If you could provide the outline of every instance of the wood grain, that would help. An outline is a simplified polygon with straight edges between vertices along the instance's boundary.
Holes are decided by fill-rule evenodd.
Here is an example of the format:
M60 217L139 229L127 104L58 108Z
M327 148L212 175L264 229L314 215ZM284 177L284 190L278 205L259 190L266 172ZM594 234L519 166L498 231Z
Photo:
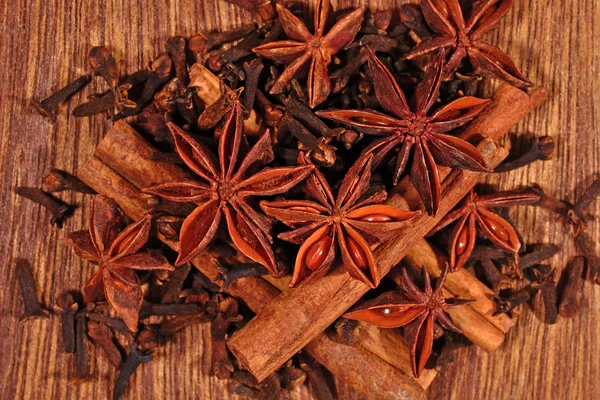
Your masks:
M53 126L27 106L32 97L43 97L85 71L85 57L90 47L101 44L111 47L129 73L145 65L161 50L168 37L177 34L188 36L202 29L228 28L251 20L249 15L227 4L213 0L130 1L0 0L0 72L0 218L5 230L0 239L0 355L0 397L8 399L101 399L109 397L115 374L102 354L92 354L94 380L72 385L73 367L69 356L63 354L58 339L59 327L55 319L17 323L23 308L14 271L14 258L29 258L38 283L38 294L48 306L60 290L81 287L94 270L61 244L68 231L84 228L89 213L89 198L68 194L61 197L82 206L62 230L48 229L49 214L12 193L15 185L37 186L51 166L74 172L83 164L111 123L100 117L80 120L67 116L70 111L85 95L76 96L72 103L60 108L57 122ZM503 190L537 182L549 193L573 202L600 173L600 110L600 81L598 74L600 55L594 43L600 43L600 8L595 0L537 1L517 0L497 32L490 33L486 39L507 51L528 78L551 91L552 98L517 127L527 135L550 135L558 141L557 156L551 161L489 178ZM526 308L501 348L490 355L474 348L461 351L453 365L442 370L428 391L431 399L569 399L594 398L600 389L599 320L600 288L586 283L584 297L587 308L579 317L550 326L543 324ZM200 326L188 330L156 354L156 361L142 367L132 382L127 398L231 399L226 382L209 377L210 345L207 328ZM529 243L557 243L566 248L550 262L560 270L576 252L566 229L544 210L523 207L512 211L512 217ZM401 1L375 0L359 2L374 8L400 7ZM600 238L600 224L596 220L587 227L597 243ZM357 398L342 385L338 385L339 398ZM353 1L333 1L336 7L354 5ZM309 394L303 389L293 394L295 398L306 398ZM590 211L600 216L600 201Z

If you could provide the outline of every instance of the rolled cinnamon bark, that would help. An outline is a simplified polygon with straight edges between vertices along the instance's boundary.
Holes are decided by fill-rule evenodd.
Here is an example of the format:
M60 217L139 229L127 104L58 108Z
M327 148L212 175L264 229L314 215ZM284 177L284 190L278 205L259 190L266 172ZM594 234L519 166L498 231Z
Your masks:
M399 329L382 329L374 325L361 322L358 342L352 346L360 346L374 354L389 364L410 376L413 374L410 361L410 352L404 339L400 333ZM420 377L414 379L423 389L427 389L437 374L436 369L424 369ZM278 278L270 276L266 276L263 278L281 291L287 289L290 281L290 277Z
M116 171L95 156L80 171L78 176L98 193L115 199L124 212L134 219L139 219L148 212L148 196L141 193L137 187L143 187L150 182L175 180L171 165L150 160L142 157L136 158L136 154L144 154L144 146L150 146L134 131L127 126L115 126L104 140L110 142L101 144L103 149L116 148L130 149L129 157L122 157L122 150L110 151L101 150L96 152L112 165ZM321 334L306 347L306 351L337 377L353 387L364 399L425 399L424 390L417 384L423 382L431 383L424 380L417 382L402 371L409 370L409 364L399 370L371 352L359 346L346 346L335 342L328 338L326 334ZM253 311L258 312L273 299L280 295L280 290L261 278L249 277L233 281L227 290L229 294L245 303ZM192 261L193 265L210 278L214 279L218 273L214 259L203 253ZM160 239L175 250L178 250L179 242ZM122 176L130 176L134 182L129 182ZM140 153L136 149L143 149Z

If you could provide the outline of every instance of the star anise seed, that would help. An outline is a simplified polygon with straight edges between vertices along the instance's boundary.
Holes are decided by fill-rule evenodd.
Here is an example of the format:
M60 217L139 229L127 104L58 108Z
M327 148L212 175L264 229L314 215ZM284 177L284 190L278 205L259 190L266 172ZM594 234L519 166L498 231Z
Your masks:
M143 295L138 277L134 270L174 270L164 256L156 253L140 251L149 238L152 217L148 215L139 221L123 229L125 225L123 215L114 201L103 196L99 196L95 199L90 218L88 230L73 232L67 237L66 242L74 247L75 252L81 257L100 265L99 269L86 284L83 290L84 300L87 303L96 301L104 296L132 332L137 331L139 312L143 299Z
M498 208L511 207L517 205L534 204L539 201L540 197L537 193L522 191L506 191L489 195L479 196L471 191L460 206L445 216L429 234L429 236L458 220L458 221L451 235L449 254L451 271L455 271L464 266L472 255L477 234L477 228L498 247L515 254L519 251L521 245L518 234L510 223L491 210Z
M414 111L410 108L402 90L391 73L372 51L370 52L369 67L377 99L386 113L369 110L331 110L316 112L319 116L349 125L359 131L372 135L383 136L365 149L363 154L374 154L373 165L378 166L385 157L399 148L393 181L394 185L398 183L410 160L410 178L419 193L428 213L434 215L437 211L441 194L440 183L436 163L454 168L465 168L476 171L488 171L485 161L477 149L466 141L445 133L465 124L479 114L490 101L468 96L458 99L436 111L431 117L427 115L439 97L439 89L442 78L443 62L441 57L428 70L423 81L418 86L413 97Z
M331 11L331 5L329 0L319 0L314 11L314 19L315 33L311 35L305 23L285 7L279 4L276 5L279 18L285 32L289 39L270 43L254 48L253 51L261 56L288 65L270 90L271 95L283 92L288 83L297 75L301 73L305 66L310 65L307 84L309 99L309 106L313 108L325 101L331 90L328 66L331 62L332 56L351 43L360 29L362 24L365 9L361 7L350 12L341 18L326 34L324 33L329 15Z
M236 248L251 259L263 265L274 275L280 275L270 243L273 241L270 234L271 222L268 218L256 211L248 202L250 196L267 196L284 193L303 180L312 171L313 166L266 168L250 176L246 176L250 168L270 162L273 158L270 134L266 132L241 160L241 145L243 137L243 117L241 103L235 100L220 137L217 158L211 151L173 123L167 124L174 138L176 150L186 165L206 183L202 183L191 180L167 183L144 189L143 191L174 201L195 203L199 206L184 220L180 234L180 252L175 266L184 265L201 252L213 240L223 216L225 218L229 234Z
M377 286L381 278L370 246L395 235L406 226L408 221L420 213L405 211L381 204L387 197L386 191L379 191L364 199L360 198L368 190L372 164L372 155L361 158L352 166L343 179L335 199L325 176L317 169L307 178L305 191L311 200L303 200L261 201L260 206L266 214L275 218L294 230L279 234L280 239L301 245L296 258L293 277L289 287L293 287L324 274L336 259L337 248L339 248L345 268L352 277L361 281L373 288ZM301 154L300 163L309 164L308 160Z
M445 329L460 333L460 329L455 326L445 311L471 302L471 300L445 299L442 292L442 287L450 268L446 265L433 290L429 275L423 267L424 291L417 287L409 277L405 269L401 269L402 281L399 290L386 292L375 299L367 301L344 315L345 318L367 322L383 328L396 328L404 326L404 335L407 340L411 354L411 364L414 376L419 377L422 372L431 353L434 339L434 322L438 323Z
M421 0L421 8L427 23L437 34L426 38L405 57L411 59L442 49L450 50L444 73L444 78L450 77L460 66L461 61L467 56L476 73L492 78L497 77L504 80L517 87L524 88L532 86L531 82L521 74L512 60L498 48L481 41L481 37L492 30L510 9L515 0L480 0L473 2L469 18L465 21L459 0Z

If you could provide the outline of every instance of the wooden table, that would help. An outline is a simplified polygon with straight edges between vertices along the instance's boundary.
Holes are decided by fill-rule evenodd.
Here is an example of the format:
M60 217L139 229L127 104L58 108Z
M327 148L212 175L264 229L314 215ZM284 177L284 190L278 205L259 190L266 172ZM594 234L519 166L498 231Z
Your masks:
M72 385L73 361L61 351L57 319L18 322L22 307L13 262L18 256L31 260L43 302L51 306L60 290L81 288L94 269L62 244L67 232L84 228L89 215L90 199L68 193L62 196L66 201L82 205L62 230L48 228L49 213L13 194L14 186L38 186L51 166L73 172L83 164L111 123L103 118L77 119L69 115L73 105L82 101L83 95L77 96L71 104L60 107L58 121L53 125L28 107L29 99L46 95L86 71L86 54L93 45L109 45L128 72L138 70L163 49L167 38L174 35L188 36L199 31L231 27L250 20L250 15L218 0L127 1L0 0L0 129L0 219L5 231L0 238L0 392L5 399L101 399L109 397L115 373L103 355L92 354L93 380ZM559 147L554 160L490 178L490 182L506 189L539 182L548 193L573 202L600 172L600 78L600 52L594 43L600 43L600 8L595 0L537 1L518 0L497 31L488 35L489 40L507 51L528 78L551 91L552 98L518 126L517 130L525 135L554 136ZM586 283L584 296L587 307L582 316L545 326L527 307L499 350L490 355L474 348L459 352L455 363L443 369L429 390L431 399L571 399L594 398L600 390L600 334L599 317L600 288ZM185 399L230 398L228 383L209 377L210 344L207 327L197 326L156 352L155 361L140 368L133 381L127 398L181 398ZM545 211L532 208L518 208L511 213L528 243L555 243L564 246L564 251L550 261L559 271L576 252L567 230ZM375 7L399 7L402 1L375 0L360 2ZM357 398L347 387L339 384L339 398ZM597 242L600 237L600 224L594 221L589 228ZM302 388L293 397L307 398L307 391ZM336 1L338 7L352 5L353 1ZM600 201L590 211L600 215Z

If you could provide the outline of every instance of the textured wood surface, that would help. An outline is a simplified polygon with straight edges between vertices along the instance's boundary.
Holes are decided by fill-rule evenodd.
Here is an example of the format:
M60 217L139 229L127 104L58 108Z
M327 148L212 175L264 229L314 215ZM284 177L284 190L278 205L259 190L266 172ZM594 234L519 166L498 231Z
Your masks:
M86 383L73 383L73 361L62 353L58 339L59 325L55 319L17 322L23 308L14 270L14 259L21 256L30 260L39 286L38 292L45 304L52 305L55 295L62 290L81 287L94 270L61 243L68 231L82 229L89 215L89 199L67 193L63 198L82 206L62 230L48 229L49 213L13 194L13 188L20 185L37 186L50 167L74 171L83 164L111 123L101 118L77 120L67 114L84 96L77 96L71 104L60 108L57 123L52 125L28 107L30 98L45 96L87 70L85 57L90 47L101 44L111 47L127 72L141 68L163 49L166 39L174 34L190 35L202 29L227 28L250 20L250 16L227 4L212 0L130 1L0 0L0 130L0 217L4 230L0 237L0 397L8 399L109 398L115 374L104 356L92 354L94 378ZM488 35L488 39L507 51L528 78L551 91L552 98L523 122L517 130L526 135L552 135L558 142L557 156L553 160L489 179L505 189L537 182L550 194L574 201L600 172L600 112L596 105L600 100L598 69L600 54L593 43L600 42L600 9L594 0L538 1L517 0L498 30ZM431 399L569 399L594 398L599 391L600 361L599 309L600 289L586 282L584 297L587 308L581 316L550 326L543 324L527 307L499 350L490 355L474 348L459 352L455 363L441 371L429 390ZM140 368L133 381L127 398L181 398L185 399L230 398L227 383L209 377L210 346L207 328L200 326L188 330L156 353L155 361ZM550 262L561 271L575 251L567 230L543 210L520 208L511 213L525 238L529 243L556 243L564 246L564 251ZM360 2L374 8L399 7L401 1L375 0ZM596 242L600 237L600 223L592 222L589 227ZM343 386L339 385L339 398L357 398ZM333 1L336 7L352 5L352 1ZM307 398L305 389L293 394L297 398ZM600 201L590 211L600 216Z

